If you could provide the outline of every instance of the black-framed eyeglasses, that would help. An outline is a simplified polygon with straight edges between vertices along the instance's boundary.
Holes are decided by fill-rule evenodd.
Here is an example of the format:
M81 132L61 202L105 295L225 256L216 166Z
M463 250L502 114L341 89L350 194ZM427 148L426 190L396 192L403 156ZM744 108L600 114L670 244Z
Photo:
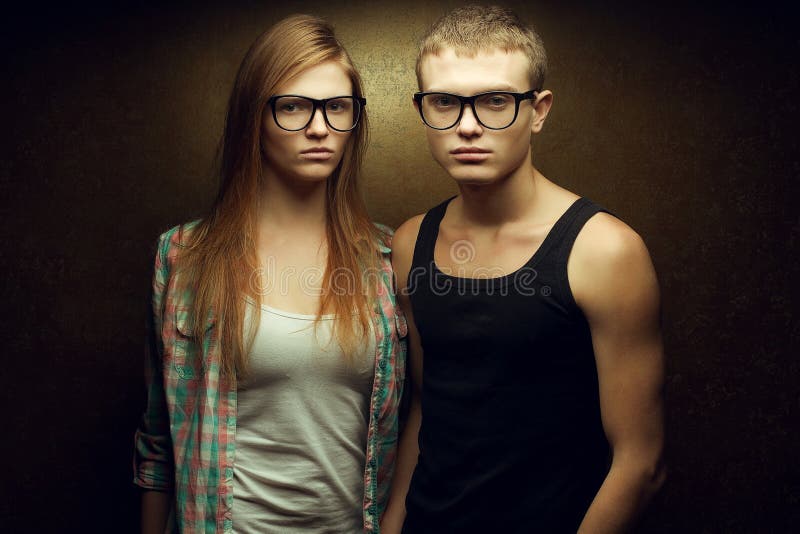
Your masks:
M272 114L276 124L281 128L288 131L297 131L305 129L311 122L317 109L321 109L326 123L331 129L341 132L346 132L356 128L366 102L366 98L349 95L339 96L322 99L315 99L300 95L286 94L288 95L275 95L269 98L268 102L272 110Z
M522 93L503 91L490 91L469 96L465 96L441 92L418 92L413 95L423 122L429 127L438 130L445 130L453 127L461 120L465 104L469 104L477 122L488 129L497 130L507 128L513 124L517 117L521 100L534 100L539 90L532 90Z

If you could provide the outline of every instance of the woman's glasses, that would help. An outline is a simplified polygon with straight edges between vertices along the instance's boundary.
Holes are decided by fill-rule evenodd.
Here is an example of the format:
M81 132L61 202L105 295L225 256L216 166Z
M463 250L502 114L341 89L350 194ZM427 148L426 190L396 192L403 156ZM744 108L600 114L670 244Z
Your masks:
M326 124L335 131L346 132L355 128L360 118L362 110L366 103L366 98L354 96L340 96L323 99L315 99L298 95L274 95L268 101L271 107L274 120L279 127L288 131L297 131L305 129L311 122L317 109L321 109Z

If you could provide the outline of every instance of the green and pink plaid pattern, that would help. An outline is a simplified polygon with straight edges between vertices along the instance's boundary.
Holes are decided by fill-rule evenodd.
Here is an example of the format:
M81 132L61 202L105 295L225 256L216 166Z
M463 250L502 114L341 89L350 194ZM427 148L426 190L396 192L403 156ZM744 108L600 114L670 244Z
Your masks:
M218 338L210 317L203 340L191 337L190 313L192 297L188 292L177 290L180 275L173 267L184 233L194 225L190 223L172 229L160 236L154 271L152 305L145 361L147 404L135 438L134 467L134 483L145 489L174 492L174 521L169 531L188 533L232 533L233 474L236 424L236 392L220 375ZM389 244L381 247L382 255L379 292L373 319L377 340L374 381L370 405L363 501L364 532L377 533L379 517L385 507L396 455L398 412L404 377L407 325L395 302ZM388 237L392 232L381 225Z

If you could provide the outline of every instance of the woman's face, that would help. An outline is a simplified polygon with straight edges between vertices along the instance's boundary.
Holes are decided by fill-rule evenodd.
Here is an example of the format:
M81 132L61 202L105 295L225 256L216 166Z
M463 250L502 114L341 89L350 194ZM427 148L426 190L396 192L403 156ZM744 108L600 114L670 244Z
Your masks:
M284 129L277 125L271 105L265 109L262 136L262 153L265 160L265 172L278 178L311 182L324 181L333 173L342 158L345 145L352 132L339 132L326 123L321 106L317 106L309 123L302 129L288 132L284 127L296 128L306 121L297 119L310 111L309 102L291 98L284 98L275 102L277 116ZM279 86L274 95L296 95L319 99L352 95L352 83L344 67L336 61L327 61L306 70ZM345 104L333 101L327 105L328 118L340 129L341 114Z

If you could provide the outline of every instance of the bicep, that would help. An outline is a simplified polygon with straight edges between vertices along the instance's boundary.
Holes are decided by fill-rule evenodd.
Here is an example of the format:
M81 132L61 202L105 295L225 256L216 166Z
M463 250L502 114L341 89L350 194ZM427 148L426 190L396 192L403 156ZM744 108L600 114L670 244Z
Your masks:
M646 332L625 332L619 327L609 328L598 326L591 329L597 367L602 422L607 436L616 454L631 449L659 447L663 437L663 410L662 403L664 375L663 367L663 351L660 336L652 329Z
M614 450L615 456L629 454L659 454L663 441L663 405L664 359L660 327L660 296L655 272L647 250L640 238L633 233L613 242L609 252L591 262L592 269L581 270L579 263L576 267L577 286L579 293L576 297L589 323L596 360L602 422L607 436Z

